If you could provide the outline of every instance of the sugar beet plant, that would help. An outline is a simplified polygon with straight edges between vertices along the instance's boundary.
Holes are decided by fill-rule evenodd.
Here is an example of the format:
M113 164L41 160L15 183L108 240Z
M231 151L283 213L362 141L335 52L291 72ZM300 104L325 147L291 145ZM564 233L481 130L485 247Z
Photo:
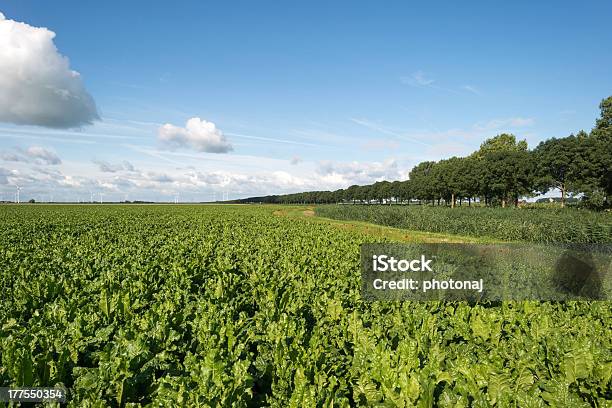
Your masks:
M612 367L611 307L607 302L466 304L459 302L363 302L360 298L359 245L373 239L323 224L274 216L269 208L235 207L4 206L0 208L0 386L65 384L69 391L69 407L141 406L249 406L298 407L348 406L429 407L549 406L562 407L610 406Z

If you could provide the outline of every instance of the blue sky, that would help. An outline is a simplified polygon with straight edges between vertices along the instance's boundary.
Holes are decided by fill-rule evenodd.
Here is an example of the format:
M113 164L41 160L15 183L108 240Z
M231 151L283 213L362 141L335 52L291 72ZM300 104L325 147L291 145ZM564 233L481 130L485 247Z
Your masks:
M226 193L233 197L317 189L332 189L384 179L405 179L409 169L420 161L470 153L486 138L505 131L527 139L531 147L551 136L561 137L593 126L601 99L612 94L612 33L606 27L612 11L612 3L528 2L415 3L401 2L182 2L152 4L145 2L8 1L0 7L7 21L22 22L35 29L45 27L57 34L52 40L59 54L68 58L70 69L80 72L83 90L94 99L100 121L76 126L50 127L39 121L16 120L11 114L2 115L2 81L0 92L0 168L0 190L7 199L20 184L24 198L78 200L102 193L105 199L172 200L177 193L182 201L208 200ZM184 129L190 117L216 127L190 134ZM21 64L45 65L33 58L0 66L21 73ZM173 126L163 139L159 128L166 123ZM35 94L23 103L37 104L42 99ZM208 137L222 137L213 148Z

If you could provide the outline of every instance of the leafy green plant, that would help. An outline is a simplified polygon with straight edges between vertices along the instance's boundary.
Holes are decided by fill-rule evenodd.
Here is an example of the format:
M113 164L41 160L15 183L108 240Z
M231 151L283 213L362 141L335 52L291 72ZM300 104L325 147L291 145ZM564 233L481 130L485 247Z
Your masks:
M333 219L365 221L382 225L413 230L448 233L471 236L483 236L508 241L518 241L564 243L570 242L585 243L612 243L612 214L575 209L549 209L537 208L515 209L489 208L455 208L423 206L338 205L316 206L316 215Z
M276 406L420 406L606 406L612 397L612 312L608 302L466 304L462 302L363 302L360 296L359 246L372 238L319 223L273 216L268 208L220 206L3 206L0 210L0 386L64 384L69 390L69 406L195 406Z

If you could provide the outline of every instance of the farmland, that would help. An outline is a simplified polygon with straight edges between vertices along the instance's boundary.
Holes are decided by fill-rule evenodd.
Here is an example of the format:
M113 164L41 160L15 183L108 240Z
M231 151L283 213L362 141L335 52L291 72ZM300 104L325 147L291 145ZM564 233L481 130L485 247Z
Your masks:
M514 406L609 406L612 399L612 312L609 302L511 302L469 305L462 302L363 302L360 297L359 247L361 243L394 240L396 235L371 236L362 228L340 228L333 222L284 215L285 206L49 206L1 206L0 211L0 386L64 384L70 392L69 406L272 406L276 407L341 406L459 407ZM462 231L446 217L440 229L420 228L429 231L529 240L527 234L503 235L500 229L482 230L476 221ZM584 232L571 238L609 241L602 218L586 218ZM383 224L419 229L423 224L398 224L372 218ZM552 216L550 222L562 231L571 229ZM340 218L331 208L316 211ZM536 229L535 238L542 239L543 232Z
M487 237L505 241L552 242L564 243L568 242L589 243L612 243L612 213L573 209L529 208L525 209L479 208L472 207L454 208L439 206L434 207L425 205L399 206L378 205L327 205L317 207L316 214L320 216L338 220L366 221L382 225L413 230L465 235L475 237Z

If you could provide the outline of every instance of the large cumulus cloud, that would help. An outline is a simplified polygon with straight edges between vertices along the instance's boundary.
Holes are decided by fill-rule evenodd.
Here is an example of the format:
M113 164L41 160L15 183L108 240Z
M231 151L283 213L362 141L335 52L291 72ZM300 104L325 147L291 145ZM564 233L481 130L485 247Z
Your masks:
M160 127L158 133L160 141L171 148L179 147L190 148L203 152L216 153L226 153L234 149L232 145L214 123L195 117L188 120L185 127L180 127L170 124L165 124Z
M54 44L55 33L45 28L35 27L8 19L0 12L0 121L23 125L33 125L57 128L79 127L99 118L94 100L84 87L79 73L70 69L68 59L60 54Z

